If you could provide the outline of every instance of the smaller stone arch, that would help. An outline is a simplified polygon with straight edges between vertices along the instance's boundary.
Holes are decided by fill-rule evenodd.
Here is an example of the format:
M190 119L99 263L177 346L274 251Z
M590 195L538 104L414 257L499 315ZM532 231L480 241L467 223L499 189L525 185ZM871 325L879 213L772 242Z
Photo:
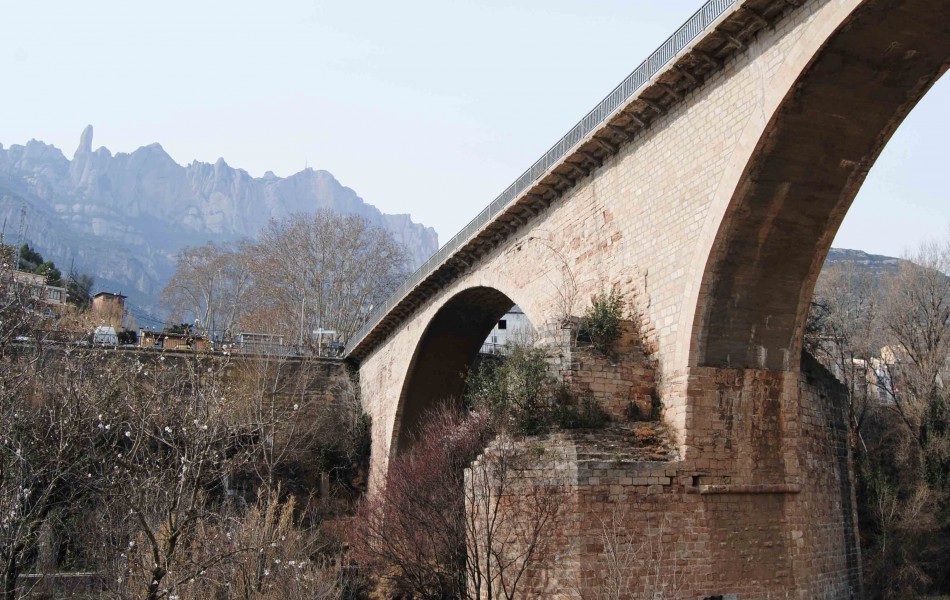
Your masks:
M484 341L495 325L516 303L504 293L492 287L476 286L461 291L448 300L436 313L426 327L414 352L400 396L394 423L390 454L394 455L408 447L425 413L440 403L452 399L460 399L464 391L464 375L473 363Z

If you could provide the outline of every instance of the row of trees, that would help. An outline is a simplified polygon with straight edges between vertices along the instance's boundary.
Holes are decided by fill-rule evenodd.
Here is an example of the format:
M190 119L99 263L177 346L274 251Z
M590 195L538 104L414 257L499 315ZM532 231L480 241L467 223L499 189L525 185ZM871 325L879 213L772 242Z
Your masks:
M288 340L310 342L313 329L332 329L343 339L348 339L362 326L373 307L381 303L405 279L408 263L406 251L383 229L372 225L362 217L321 210L312 215L296 215L281 221L272 221L264 228L256 242L244 242L229 246L212 244L184 250L179 256L176 272L163 292L163 300L179 319L197 318L203 333L215 332L236 334L242 331L283 335Z
M79 346L46 345L38 325L31 345L14 344L6 329L36 326L37 314L25 300L3 304L0 316L0 599L24 598L33 591L25 573L89 572L102 597L159 599L164 598L340 598L345 586L338 555L339 543L320 524L347 502L345 488L365 469L367 428L346 375L333 381L334 394L325 393L325 372L305 362L270 356L231 364L226 357L167 358L156 354L132 355ZM327 473L336 482L334 495L326 489Z
M926 244L891 271L876 273L853 263L842 263L825 270L817 286L806 333L806 347L843 381L848 394L853 450L857 470L860 526L862 539L866 586L872 598L915 598L924 593L950 593L950 479L950 235L945 241Z

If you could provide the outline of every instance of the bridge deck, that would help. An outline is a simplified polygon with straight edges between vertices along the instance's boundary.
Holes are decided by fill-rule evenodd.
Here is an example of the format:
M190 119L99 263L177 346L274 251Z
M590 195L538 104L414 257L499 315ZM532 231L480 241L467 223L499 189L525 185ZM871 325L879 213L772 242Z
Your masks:
M500 244L611 156L646 129L656 117L666 112L720 68L731 55L740 50L761 29L769 26L799 4L799 0L709 0L652 54L548 151L403 283L389 299L374 311L363 328L346 345L346 357L359 362L365 357L419 307L446 285L469 269L481 257Z

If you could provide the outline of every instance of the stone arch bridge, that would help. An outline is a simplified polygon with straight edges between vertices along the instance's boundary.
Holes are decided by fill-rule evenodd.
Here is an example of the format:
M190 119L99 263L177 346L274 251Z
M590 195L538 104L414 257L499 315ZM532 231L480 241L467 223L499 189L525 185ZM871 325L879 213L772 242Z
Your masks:
M859 558L845 417L832 383L801 359L803 329L813 288L834 235L873 162L902 120L946 69L950 58L950 3L945 0L710 0L652 56L405 284L348 345L347 357L359 365L362 398L373 419L372 485L383 482L389 458L405 444L421 413L436 400L461 394L461 377L492 326L515 303L535 325L554 336L560 319L582 313L595 293L612 288L622 293L641 319L665 421L675 434L679 461L612 482L654 501L637 506L653 515L674 515L692 556L687 596L845 598L860 595ZM578 498L594 498L609 476L584 476L583 464L573 473ZM576 552L561 570L595 574ZM577 536L592 523L579 518L574 525Z

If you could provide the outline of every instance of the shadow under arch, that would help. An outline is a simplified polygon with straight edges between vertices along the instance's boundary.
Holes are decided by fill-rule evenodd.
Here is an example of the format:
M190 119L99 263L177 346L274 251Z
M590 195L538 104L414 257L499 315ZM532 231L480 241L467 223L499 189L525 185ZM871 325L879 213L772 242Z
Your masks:
M857 7L813 56L779 104L750 157L729 202L707 258L695 311L689 362L690 366L748 368L789 371L798 369L804 325L814 286L834 236L871 166L900 123L947 68L950 57L950 6L943 0L904 0L889 2L869 0Z
M414 352L400 398L394 426L390 452L393 457L408 448L425 412L444 400L461 398L464 391L464 374L473 363L484 341L494 326L515 304L508 296L494 288L480 286L470 288L458 293L441 307L426 327Z

